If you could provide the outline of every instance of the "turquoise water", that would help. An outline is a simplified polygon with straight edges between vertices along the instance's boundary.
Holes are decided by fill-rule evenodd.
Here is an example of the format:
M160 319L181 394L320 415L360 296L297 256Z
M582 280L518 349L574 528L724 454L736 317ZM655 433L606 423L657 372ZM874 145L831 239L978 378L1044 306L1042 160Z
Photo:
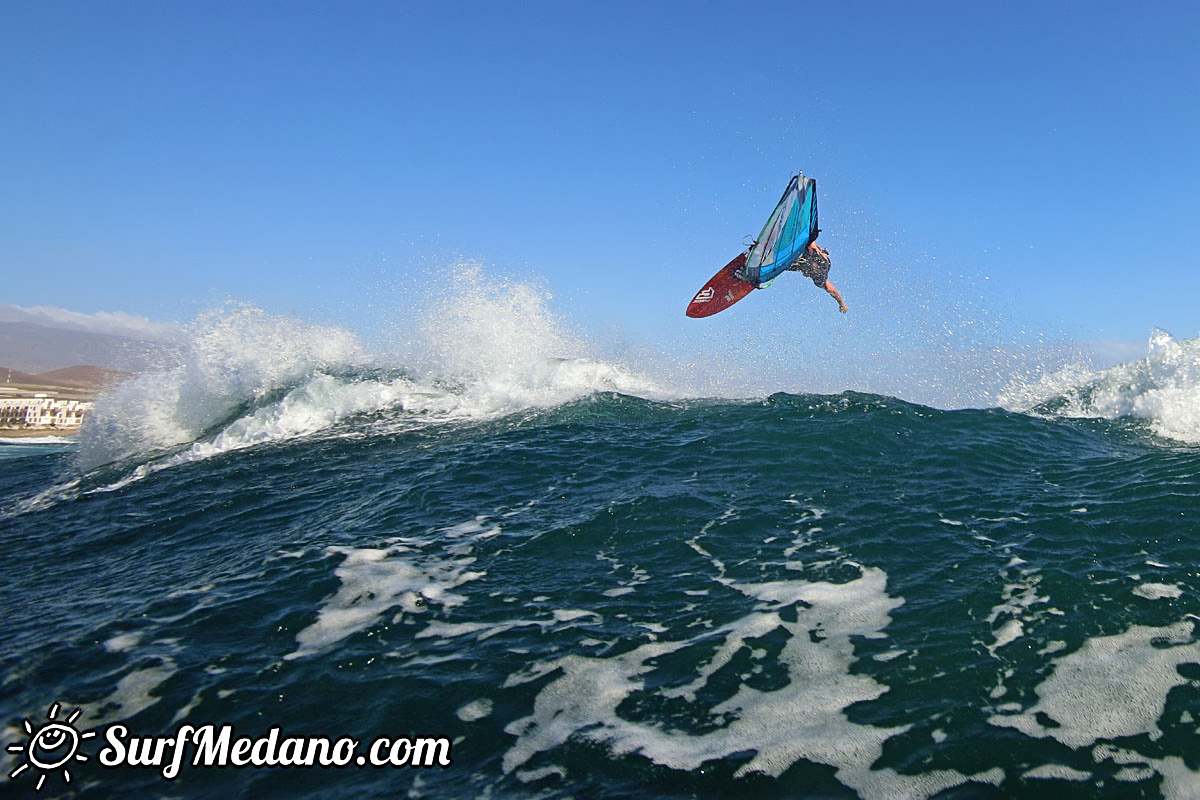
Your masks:
M671 395L608 363L569 359L510 364L504 381L435 380L414 371L360 368L340 352L291 360L278 348L206 371L202 361L125 386L102 401L78 448L0 450L0 540L8 557L0 597L5 775L28 761L31 730L80 708L74 728L101 732L81 743L68 771L30 767L2 784L12 796L329 797L1187 797L1200 790L1200 641L1196 637L1200 451L1191 436L1193 343L1165 341L1144 362L1022 389L1026 408L941 410L874 394L785 394L737 400ZM157 768L100 767L103 731L119 722L137 736L173 736L181 724L231 724L240 736L385 737L447 737L450 766L334 769L185 767L169 782Z

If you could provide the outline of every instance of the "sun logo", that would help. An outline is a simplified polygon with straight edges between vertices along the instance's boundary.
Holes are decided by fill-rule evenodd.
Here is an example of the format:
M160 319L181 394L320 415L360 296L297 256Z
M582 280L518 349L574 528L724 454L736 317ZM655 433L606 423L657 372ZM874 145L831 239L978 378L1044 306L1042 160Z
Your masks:
M60 769L65 783L70 784L71 776L68 767L72 761L87 761L87 756L77 753L81 741L96 736L95 731L79 732L73 725L82 712L78 707L63 723L56 720L61 705L56 702L49 708L47 716L49 721L37 729L28 719L24 719L24 730L29 738L26 745L14 744L6 748L8 753L23 753L25 761L8 774L10 779L16 779L32 766L41 772L34 790L41 791L48 774Z

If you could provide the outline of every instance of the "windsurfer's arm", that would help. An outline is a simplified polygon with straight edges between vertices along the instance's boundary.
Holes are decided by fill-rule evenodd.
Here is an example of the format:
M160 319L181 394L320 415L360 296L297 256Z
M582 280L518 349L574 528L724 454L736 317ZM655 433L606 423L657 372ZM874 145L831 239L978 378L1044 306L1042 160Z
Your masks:
M840 293L832 283L826 280L825 287L826 291L839 303L839 309L843 314L848 312L848 307L845 303Z

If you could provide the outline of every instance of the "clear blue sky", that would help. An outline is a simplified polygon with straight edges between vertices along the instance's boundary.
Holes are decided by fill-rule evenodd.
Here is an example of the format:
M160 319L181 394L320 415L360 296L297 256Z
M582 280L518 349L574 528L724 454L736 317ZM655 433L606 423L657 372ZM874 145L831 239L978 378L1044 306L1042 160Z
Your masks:
M312 320L369 326L410 300L409 288L465 256L500 274L538 279L554 294L558 309L591 331L615 326L635 342L737 332L759 316L802 303L816 326L856 325L868 337L905 324L914 311L936 317L953 306L956 324L976 313L1077 337L1143 340L1155 325L1189 338L1200 332L1200 199L1200 4L1193 2L608 2L9 2L0 7L0 302L183 320L228 297ZM852 307L850 319L797 275L710 321L684 319L685 302L760 226L790 174L801 169L818 179L824 242L834 254L834 278ZM911 291L923 302L897 306L888 299Z

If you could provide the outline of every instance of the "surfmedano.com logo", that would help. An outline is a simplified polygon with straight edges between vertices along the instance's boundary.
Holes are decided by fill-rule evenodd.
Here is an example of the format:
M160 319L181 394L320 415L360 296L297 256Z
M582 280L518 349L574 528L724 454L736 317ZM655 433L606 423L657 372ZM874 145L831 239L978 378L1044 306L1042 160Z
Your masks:
M104 769L127 767L157 770L164 780L174 780L186 764L194 768L253 767L329 768L362 767L375 768L398 767L427 768L451 766L451 741L446 737L377 737L361 749L359 740L349 737L284 737L279 726L270 727L266 736L256 738L236 736L232 725L205 724L198 726L182 723L172 736L133 736L125 725L116 722L103 729L104 746L96 759ZM19 763L7 776L16 782L27 773L38 775L35 789L40 792L49 776L57 771L68 785L72 779L69 767L75 762L88 762L88 756L78 752L83 741L98 736L96 731L79 732L74 724L82 712L78 708L64 721L58 721L59 702L50 706L46 723L39 726L25 718L23 726L28 741L7 746L7 752L19 755Z
M27 718L23 720L23 727L27 736L27 744L12 744L7 747L7 752L22 755L21 763L9 773L9 778L15 780L26 772L39 773L35 786L36 791L41 790L50 774L59 771L65 783L70 784L71 779L70 766L74 761L87 762L87 756L77 752L83 740L96 736L95 731L80 732L74 726L82 711L77 708L63 723L57 720L60 704L56 702L50 706L47 715L48 722L38 727Z

